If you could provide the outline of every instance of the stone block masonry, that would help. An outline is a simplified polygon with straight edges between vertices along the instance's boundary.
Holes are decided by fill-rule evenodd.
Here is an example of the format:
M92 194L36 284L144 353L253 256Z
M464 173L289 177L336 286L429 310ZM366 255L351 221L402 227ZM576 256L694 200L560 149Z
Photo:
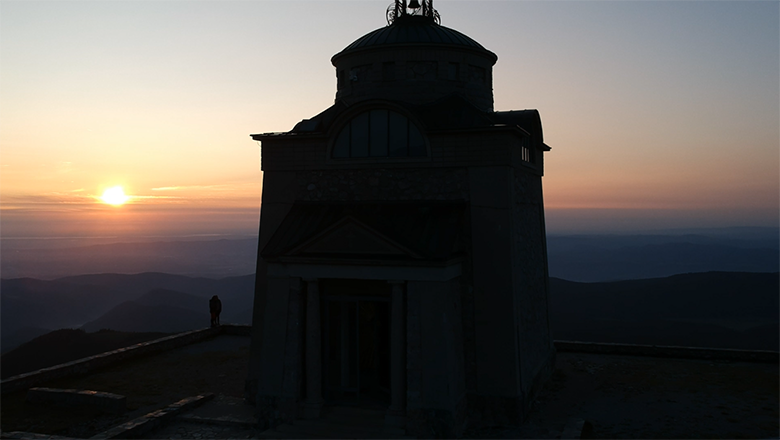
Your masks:
M110 413L120 414L126 411L126 397L121 395L105 392L86 390L43 388L30 388L27 393L27 401L31 403L46 404L61 406L88 406L97 408Z

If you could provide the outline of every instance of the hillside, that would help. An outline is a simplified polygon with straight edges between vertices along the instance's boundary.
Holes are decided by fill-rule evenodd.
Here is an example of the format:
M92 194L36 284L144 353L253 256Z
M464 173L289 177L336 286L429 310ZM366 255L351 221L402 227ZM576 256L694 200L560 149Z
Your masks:
M140 332L145 331L175 333L206 327L210 324L210 315L208 311L208 299L186 293L165 289L154 289L135 300L121 303L98 318L85 324L82 329L89 332L108 329L126 332ZM228 310L221 317L221 321L227 323L235 323L236 312Z
M547 235L550 276L572 281L589 282L643 279L670 276L675 274L717 271L740 272L775 272L780 265L780 253L777 229L746 228L743 232L738 227L735 231L701 231L696 234L666 235L573 235L567 236Z
M199 313L189 309L167 305L150 306L133 301L128 301L117 306L97 319L86 323L81 329L88 332L93 332L104 329L128 332L138 332L145 331L175 333L202 328L209 326L209 313Z
M254 297L254 275L218 279L198 278L159 273L131 274L100 274L69 277L48 281L25 278L0 280L0 312L3 353L44 332L61 328L76 328L100 319L120 304L132 302L136 305L126 306L125 312L132 310L141 315L155 316L159 322L169 321L174 314L191 316L178 322L176 326L162 327L157 331L174 331L197 324L194 328L208 325L208 298L218 294L223 302L223 321L241 324L250 324ZM110 319L96 323L93 329L112 328ZM165 307L177 307L185 311L166 310ZM129 330L139 327L126 325L122 329ZM144 307L150 308L143 312L138 310Z
M710 272L677 275L664 278L598 283L578 283L554 278L550 279L551 301L551 322L554 339L590 341L751 349L778 350L779 273L744 273Z
M164 333L129 333L103 330L95 333L86 333L82 330L72 329L62 329L38 337L0 356L0 370L2 374L2 379L27 372L47 367L139 343L168 336Z

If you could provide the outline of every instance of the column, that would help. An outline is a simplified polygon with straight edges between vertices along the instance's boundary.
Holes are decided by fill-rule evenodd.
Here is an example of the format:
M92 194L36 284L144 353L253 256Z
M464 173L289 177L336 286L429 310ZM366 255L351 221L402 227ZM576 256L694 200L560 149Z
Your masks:
M307 297L306 320L306 372L307 396L304 409L304 417L308 419L314 419L319 418L321 409L323 405L322 390L321 347L320 302L318 283L318 279L307 279Z
M391 328L390 361L391 365L390 378L391 403L386 416L386 424L401 427L405 426L406 390L406 358L404 312L404 281L389 281L392 287L391 317Z

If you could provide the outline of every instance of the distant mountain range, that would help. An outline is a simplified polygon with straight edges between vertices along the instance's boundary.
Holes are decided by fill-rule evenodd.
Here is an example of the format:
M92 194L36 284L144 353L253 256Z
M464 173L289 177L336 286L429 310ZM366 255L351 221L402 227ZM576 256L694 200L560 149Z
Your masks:
M663 277L682 273L716 271L773 272L780 266L780 228L721 228L671 231L629 235L547 235L550 276L572 281L593 282ZM42 279L57 279L73 275L106 273L127 274L158 272L194 277L219 278L255 273L258 240L254 237L205 241L167 241L103 244L87 246L73 246L74 241L3 239L0 257L0 270L4 279L27 277Z
M55 242L48 246L40 240L2 240L3 251L0 255L0 267L3 278L32 277L42 279L52 279L81 274L116 273L131 274L149 272L158 272L197 277L220 278L254 273L257 253L257 238L199 241L165 241L101 244L85 246L58 247Z
M144 273L133 275L113 274L83 275L47 281L28 278L0 280L0 318L3 353L43 333L62 328L83 328L89 331L108 329L128 331L177 332L209 326L208 299L217 294L223 302L222 323L251 324L254 295L254 275L217 279L197 278L159 273Z
M778 350L780 273L709 272L677 275L670 277L613 282L583 283L550 278L550 319L554 338L566 340ZM2 349L4 353L42 334L61 328L78 328L91 332L107 329L129 332L178 332L208 326L208 298L217 293L223 301L222 323L251 324L254 295L254 276L234 277L217 280L155 273L133 275L103 274L71 277L50 281L27 279L2 280L1 312L2 316Z
M551 283L552 318L558 339L614 340L619 336L635 342L670 341L694 345L719 344L744 347L777 347L777 271L780 264L780 228L727 228L718 230L697 230L629 235L549 235L547 239ZM4 240L0 263L3 278L0 282L1 347L3 352L55 329L82 328L93 331L105 328L127 331L177 332L208 325L207 299L216 294L223 298L223 322L251 324L257 244L256 238L190 241L121 243L71 247L72 240L40 249L44 240ZM753 304L757 309L735 314ZM745 273L716 274L712 271ZM700 337L680 335L703 333Z
M590 282L654 278L686 273L717 271L746 272L776 272L780 266L780 236L777 228L731 228L715 230L702 230L695 233L627 235L547 235L550 276L573 281Z
M85 324L81 328L88 332L93 332L103 329L109 329L128 332L141 332L145 331L173 333L209 326L210 319L204 299L193 295L166 289L155 289L133 301L126 301L116 306L98 318Z
M780 322L779 273L746 273L710 272L678 275L663 278L597 283L578 283L554 278L550 280L550 315L554 339L583 341L769 350L778 351L780 342L778 334Z

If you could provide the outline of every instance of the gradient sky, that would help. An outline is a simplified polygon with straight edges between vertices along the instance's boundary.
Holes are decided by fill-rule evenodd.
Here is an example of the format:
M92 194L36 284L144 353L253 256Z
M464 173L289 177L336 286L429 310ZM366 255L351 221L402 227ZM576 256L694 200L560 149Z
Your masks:
M2 237L73 236L178 236L191 234L256 233L261 195L260 150L248 134L284 130L332 105L335 94L335 73L329 58L363 34L385 25L384 10L392 1L134 1L130 2L8 1L0 2L0 216ZM434 1L443 25L466 33L499 56L494 72L495 110L535 108L541 112L547 144L554 149L546 155L545 200L549 232L622 231L678 227L777 226L780 177L780 2L624 2ZM133 198L123 207L111 207L96 200L105 188L121 184Z

